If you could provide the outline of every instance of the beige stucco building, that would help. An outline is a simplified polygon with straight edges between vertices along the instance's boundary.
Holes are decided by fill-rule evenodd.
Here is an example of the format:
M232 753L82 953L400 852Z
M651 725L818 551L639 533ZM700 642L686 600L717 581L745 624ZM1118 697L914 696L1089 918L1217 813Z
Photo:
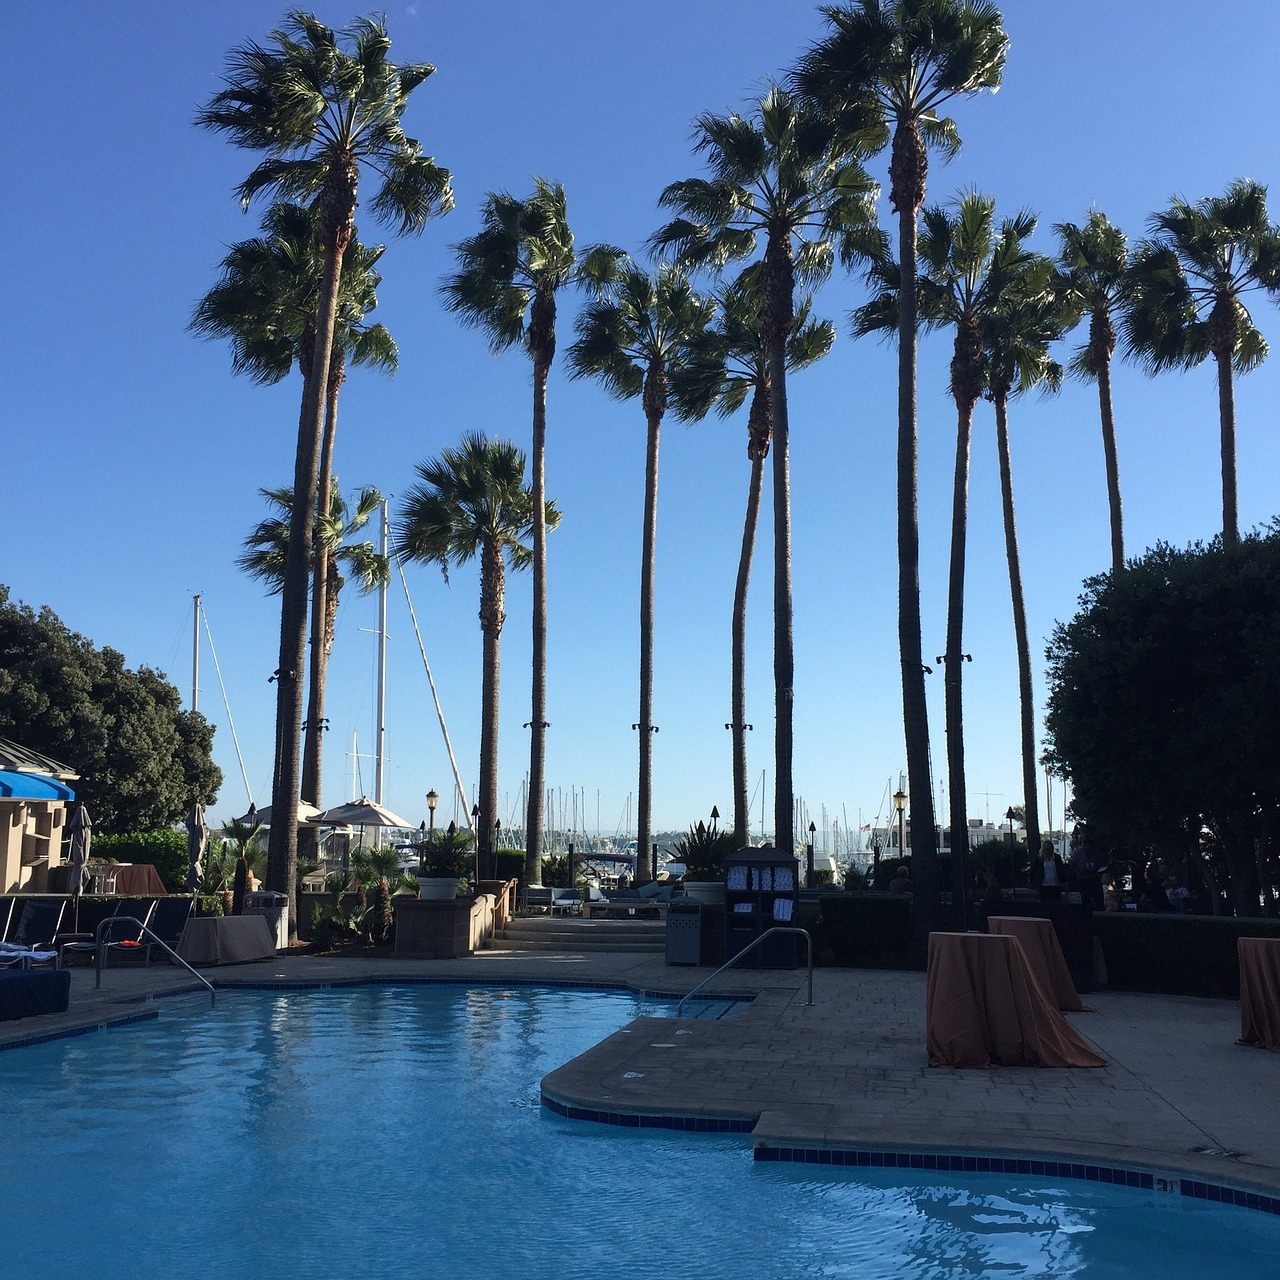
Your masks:
M64 830L76 795L67 784L79 778L68 766L0 737L0 892L47 892L49 869L61 865Z

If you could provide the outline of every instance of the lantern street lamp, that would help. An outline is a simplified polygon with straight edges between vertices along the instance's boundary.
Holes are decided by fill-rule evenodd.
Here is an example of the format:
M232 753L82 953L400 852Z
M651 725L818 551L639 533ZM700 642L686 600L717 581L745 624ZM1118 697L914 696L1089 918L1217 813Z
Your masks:
M899 840L898 851L900 858L905 858L906 854L905 837L905 812L908 796L900 788L892 795L892 800L897 816Z
M433 841L434 835L434 820L436 808L439 800L439 794L433 789L426 794L426 800L429 812L430 825L429 823L428 839Z

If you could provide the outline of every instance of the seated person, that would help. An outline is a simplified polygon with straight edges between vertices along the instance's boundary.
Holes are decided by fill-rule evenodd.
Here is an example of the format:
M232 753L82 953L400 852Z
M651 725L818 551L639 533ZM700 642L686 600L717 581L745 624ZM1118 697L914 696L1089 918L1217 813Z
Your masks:
M898 868L895 877L890 883L888 891L892 894L903 896L910 896L914 893L910 876L909 867L902 863Z

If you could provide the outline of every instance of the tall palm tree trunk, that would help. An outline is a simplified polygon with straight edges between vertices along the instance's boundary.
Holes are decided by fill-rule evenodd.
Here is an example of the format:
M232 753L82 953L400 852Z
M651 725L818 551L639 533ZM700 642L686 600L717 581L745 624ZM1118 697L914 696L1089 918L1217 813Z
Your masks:
M343 252L350 237L355 200L354 181L347 187L334 183L327 191L325 263L317 311L317 329L311 372L306 379L295 460L294 501L283 578L277 696L278 758L272 800L273 819L268 847L267 888L289 895L289 935L296 933L297 802L300 796L300 751L303 704L302 681L305 659L311 554L316 511L318 465L323 432L324 403L337 309Z
M481 604L480 615L483 637L482 707L478 846L483 852L481 874L492 877L496 870L496 852L492 846L492 834L497 813L500 668L500 635L504 621L505 571L501 546L486 540L481 550Z
M967 927L965 904L969 879L967 801L963 725L963 620L967 525L967 491L970 463L972 419L975 401L964 396L958 403L957 445L953 489L952 533L949 570L947 631L945 661L945 711L951 836L950 841L953 914L956 927L962 930Z
M734 820L735 838L740 848L749 845L749 807L746 738L746 624L748 591L763 488L764 465L768 447L768 432L763 447L758 442L758 433L752 432L750 452L751 470L739 564L735 587L732 624L732 732ZM751 413L753 418L767 413L767 407L758 395L754 397Z
M300 791L302 798L321 807L322 766L325 694L330 638L331 603L329 598L331 561L327 543L321 538L313 548L309 684ZM333 350L326 402L326 413L317 481L317 508L326 514L332 482L332 462L336 433L338 396L343 378L344 357L340 346ZM299 852L312 857L318 845L318 828L299 828Z
M911 809L915 936L919 944L936 928L939 912L939 872L929 756L929 735L921 635L918 508L917 373L918 317L917 215L924 199L926 166L925 145L914 122L904 121L895 128L891 164L892 201L898 212L901 273L899 296L899 368L897 466L898 475L897 528L899 571L899 637L905 735Z
M1220 415L1223 506L1223 543L1227 548L1239 545L1239 529L1237 495L1235 413L1232 361L1232 352L1216 352L1217 374Z
M640 601L640 652L639 755L637 828L637 850L650 850L652 843L652 760L653 736L657 731L652 714L654 606L654 588L659 448L662 413L651 408L647 413L647 437Z
M995 405L1006 551L1008 561L1019 675L1021 746L1025 815L1029 858L1038 856L1040 845L1035 719L1030 655L1024 596L1016 531L1010 453L1007 426L1007 401L1004 394L996 394Z
M775 831L774 846L787 857L795 852L793 761L794 685L794 655L789 446L789 423L786 388L786 343L793 321L794 268L790 238L772 236L765 255L765 318L770 386L770 407L773 429L772 456L774 543Z
M555 297L536 294L531 307L529 347L533 350L533 415L531 461L534 516L532 531L532 682L530 737L530 760L526 825L525 884L541 885L541 847L545 780L547 596L546 585L546 497L545 458L547 381L554 352Z
M1123 570L1125 561L1123 534L1123 524L1118 459L1112 399L1111 364L1109 356L1097 363L1097 378L1107 486L1108 491L1113 575L1118 576Z

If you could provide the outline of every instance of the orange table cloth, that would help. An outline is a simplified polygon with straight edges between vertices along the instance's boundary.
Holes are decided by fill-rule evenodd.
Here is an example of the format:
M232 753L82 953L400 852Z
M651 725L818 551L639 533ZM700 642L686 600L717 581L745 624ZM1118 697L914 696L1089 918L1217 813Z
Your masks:
M153 864L124 864L113 867L112 893L123 896L160 896L166 893L165 886Z
M1102 1067L1106 1061L1094 1053L1063 1017L1030 966L1020 939L1008 934L942 933L929 936L926 1002L926 1042L930 1065L968 1068L997 1066Z
M989 916L987 922L987 933L1014 936L1021 941L1028 962L1041 984L1051 996L1060 1010L1082 1012L1088 1009L1080 1000L1052 921L1041 917L1007 917Z
M1241 1029L1240 1044L1258 1046L1280 1052L1280 939L1270 938L1240 937L1237 942L1240 977Z

